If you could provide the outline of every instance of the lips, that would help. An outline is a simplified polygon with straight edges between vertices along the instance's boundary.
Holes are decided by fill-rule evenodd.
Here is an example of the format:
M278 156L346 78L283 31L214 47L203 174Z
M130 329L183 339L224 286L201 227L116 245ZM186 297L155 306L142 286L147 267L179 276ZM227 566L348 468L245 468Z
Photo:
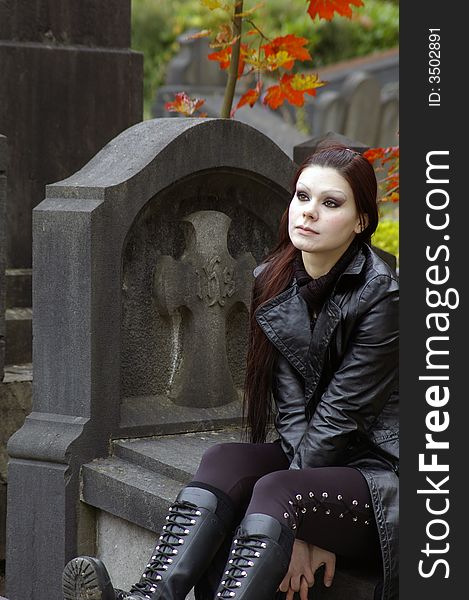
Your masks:
M314 234L318 235L320 233L308 227L301 225L295 227L301 231L301 232L309 234Z

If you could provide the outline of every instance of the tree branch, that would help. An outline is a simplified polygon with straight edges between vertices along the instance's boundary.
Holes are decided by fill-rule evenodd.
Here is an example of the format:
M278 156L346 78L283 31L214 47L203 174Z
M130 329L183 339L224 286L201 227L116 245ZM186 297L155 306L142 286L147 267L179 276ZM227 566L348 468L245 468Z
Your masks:
M237 0L234 10L233 25L233 36L238 38L232 48L232 52L230 65L221 114L221 118L230 118L238 74L238 70L241 44L242 22L243 3L243 0Z

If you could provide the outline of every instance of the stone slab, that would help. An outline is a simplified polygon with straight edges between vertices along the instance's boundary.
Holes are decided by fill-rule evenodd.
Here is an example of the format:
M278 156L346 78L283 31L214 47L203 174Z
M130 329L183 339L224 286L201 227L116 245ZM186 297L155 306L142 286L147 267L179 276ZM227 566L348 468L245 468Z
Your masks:
M113 457L105 459L99 459L83 466L81 499L88 504L134 523L156 533L160 528L168 507L177 495L181 487L181 483L156 472L145 469L117 458Z
M6 308L32 308L32 269L6 269L6 277L5 281L6 295Z
M219 443L241 442L241 432L239 428L229 428L223 430L165 436L159 436L130 440L118 440L114 442L113 447L114 455L127 461L185 483L190 480L197 468L203 454L210 446Z
M32 362L32 308L7 308L5 315L5 337L6 341L5 360L5 365L18 365Z
M80 44L88 46L130 47L130 10L131 0L107 0L103 2L95 0L20 0L3 0L0 4L0 40L28 41L53 45L62 44Z
M63 179L77 170L111 139L121 131L142 119L142 88L143 68L142 55L131 51L80 46L51 46L26 42L19 44L0 40L0 131L11 138L8 184L7 235L7 267L23 268L32 266L32 210L44 197L46 184Z

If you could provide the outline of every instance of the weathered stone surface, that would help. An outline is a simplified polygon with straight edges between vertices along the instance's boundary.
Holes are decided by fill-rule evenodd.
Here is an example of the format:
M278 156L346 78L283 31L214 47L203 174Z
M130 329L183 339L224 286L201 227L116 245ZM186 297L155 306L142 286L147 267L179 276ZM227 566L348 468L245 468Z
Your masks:
M12 434L22 426L27 415L31 412L32 398L32 370L31 365L24 365L20 367L5 366L4 382L0 382L0 561L5 559L6 520L7 498L7 465L8 459L6 448L8 440Z
M399 145L398 133L399 129L399 86L396 84L390 84L381 90L381 105L380 128L379 134L375 145L383 147L391 145Z
M358 72L350 75L344 84L342 91L347 108L343 130L344 135L353 139L359 139L371 147L375 146L375 142L379 134L380 125L381 101L380 86L377 80L369 74Z
M105 4L97 0L3 0L0 6L0 40L10 40L35 42L56 45L82 44L88 46L98 46L124 48L130 47L130 0L106 0Z
M154 294L159 312L163 315L177 318L177 330L185 340L184 359L184 368L174 369L174 375L171 379L169 397L176 404L198 407L217 406L233 402L239 397L230 372L227 353L226 324L231 313L237 304L242 304L245 311L249 313L252 283L252 273L257 263L251 254L245 253L235 260L227 250L227 237L231 219L225 214L214 210L196 212L182 219L191 227L186 229L186 248L180 260L176 261L170 256L161 256L155 269L154 284Z
M121 589L129 589L131 585L139 580L155 545L155 533L138 526L130 522L103 511L98 511L97 520L97 556L105 563L114 586Z
M5 287L6 289L6 308L32 308L32 269L6 269Z
M205 450L216 443L241 441L241 434L239 430L230 428L219 431L186 434L175 436L159 436L136 440L119 441L114 444L114 456L103 459L98 459L83 466L82 498L87 504L134 523L139 526L157 533L162 525L169 505L176 497L182 486L190 482Z
M6 192L7 188L6 181L7 157L7 140L5 136L0 135L0 383L3 378L5 359L5 341L6 337L5 324L6 292L5 272L6 266Z
M5 364L10 365L18 365L32 362L32 349L31 345L32 339L32 308L8 308L5 313L5 325L6 339Z
M346 113L346 105L343 96L337 91L327 89L317 96L314 105L314 115L310 119L312 135L316 136L323 135L331 131L335 131L340 132L344 130L344 126ZM313 106L309 103L308 107Z
M162 256L169 256L179 264L186 248L185 228L194 226L183 219L205 210L224 214L232 221L222 240L235 265L249 252L259 264L277 238L278 223L291 195L289 189L294 167L290 159L274 144L256 130L235 121L219 119L160 119L142 122L119 135L74 176L47 187L47 198L34 209L34 261L33 274L34 306L33 341L35 377L34 409L22 428L10 438L8 449L10 455L7 535L21 540L8 546L7 591L12 600L31 600L34 586L34 600L60 600L60 575L65 562L86 546L77 512L80 467L97 457L106 457L111 437L161 433L167 424L171 431L187 431L186 424L199 431L204 427L219 427L239 419L240 403L228 395L222 399L226 406L199 407L175 405L168 393L175 366L183 369L187 339L175 344L177 333L171 316L160 315L154 293L154 273ZM238 301L226 318L227 358L235 387L241 388L248 319L246 305ZM87 470L110 490L102 496L107 503L129 483L119 479L119 471L97 470ZM151 496L135 484L126 504L145 506L145 498L165 497L161 486ZM44 535L43 524L50 522L55 507L53 542ZM33 530L37 546L26 545ZM149 417L144 424L137 418L141 412Z
M203 38L187 39L199 30L189 30L178 37L178 41L180 49L167 66L165 83L166 85L203 86L220 86L224 87L227 79L227 72L219 68L218 62L208 60L206 56L214 50L209 47L209 42L207 38Z
M79 169L105 144L117 134L142 118L142 88L143 70L142 55L129 50L130 0L113 0L109 2L64 0L23 0L16 2L9 0L0 4L0 131L10 139L10 167L8 181L7 238L7 267L31 267L31 224L32 210L44 197L45 184L64 178Z
M328 131L325 134L311 138L294 147L294 160L297 165L299 165L319 148L322 144L337 143L342 144L349 148L361 153L369 149L369 146L360 141L348 137L334 131Z

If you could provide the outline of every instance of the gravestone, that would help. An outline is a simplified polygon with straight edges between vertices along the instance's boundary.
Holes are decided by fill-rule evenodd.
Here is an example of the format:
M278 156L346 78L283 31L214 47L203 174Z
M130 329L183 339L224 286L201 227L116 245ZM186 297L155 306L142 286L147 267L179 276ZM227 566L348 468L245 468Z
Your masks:
M6 241L6 191L7 147L7 138L0 134L0 383L3 379L5 359L5 304L6 294L5 275Z
M308 123L313 136L325 135L329 131L334 131L353 139L360 139L370 147L398 145L398 121L399 113L398 82L381 84L378 78L369 72L363 71L350 72L338 85L333 86L327 85L314 99L306 97L305 108Z
M380 86L376 79L368 74L361 72L351 74L344 84L342 91L347 107L345 120L342 132L345 136L355 139L359 139L373 148L377 136L377 132L379 128L379 123L381 102L380 93Z
M248 299L254 265L260 263L277 239L279 218L288 204L294 164L274 143L253 128L229 119L154 119L131 127L105 146L88 164L68 179L48 186L45 200L33 210L35 319L33 336L35 363L33 411L10 441L7 536L7 596L12 600L61 600L61 574L64 564L76 554L95 552L98 544L119 544L121 530L140 526L150 531L161 525L161 516L191 468L181 464L191 451L186 436L193 432L207 443L226 438L234 426L238 438L248 323ZM168 465L160 452L125 447L123 440L162 440L162 435L180 445ZM201 368L194 354L200 352L213 361L214 375ZM218 382L217 394L210 394L204 386L207 375ZM207 356L209 342L217 345L219 356ZM189 374L199 397L191 395L186 381ZM195 314L203 326L194 329Z
M376 146L383 147L391 145L399 145L398 133L399 113L399 88L398 84L388 84L381 90L381 105L380 128L377 138L375 142Z
M177 38L180 48L179 52L170 60L167 67L165 85L201 86L219 86L224 87L227 79L227 73L219 68L218 62L208 60L206 56L216 50L210 48L208 38L191 38L191 36L197 33L198 29L192 29L183 33Z
M343 131L344 127L346 112L346 105L343 97L338 91L326 90L317 96L314 105L314 118L310 117L312 133L315 137L330 131L335 131L339 132ZM307 104L310 108L311 103Z
M31 268L32 209L43 199L45 184L64 178L79 169L106 143L124 129L141 120L143 104L142 97L143 65L142 55L130 50L130 0L7 0L0 3L0 131L9 138L10 164L8 183L7 237L7 268Z

